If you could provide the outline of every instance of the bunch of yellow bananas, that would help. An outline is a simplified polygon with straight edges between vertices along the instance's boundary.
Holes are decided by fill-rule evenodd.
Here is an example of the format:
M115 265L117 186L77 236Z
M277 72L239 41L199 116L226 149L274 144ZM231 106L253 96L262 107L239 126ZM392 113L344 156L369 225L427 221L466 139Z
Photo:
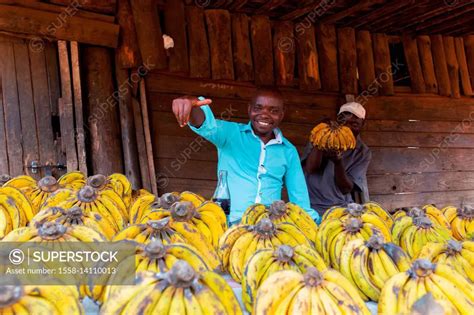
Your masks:
M179 201L174 203L173 203L169 209L158 208L150 212L143 217L140 223L145 223L150 220L159 220L167 217L171 217L171 221L186 222L193 225L205 236L207 241L217 248L219 243L219 239L227 229L226 215L221 207L215 203L208 200L196 208L191 201Z
M338 272L331 269L327 269L321 272L311 266L304 274L291 270L280 271L275 273L265 280L257 292L252 314L256 315L289 314L307 315L314 314L371 314L364 302L361 298L356 288Z
M326 211L322 217L322 221L334 218L344 218L349 216L356 217L360 217L365 214L372 214L378 216L386 225L389 230L393 224L393 219L389 212L383 209L380 205L376 203L371 201L363 204L349 203L346 207L342 206L335 206L330 208Z
M42 206L43 208L60 207L67 209L78 205L86 213L99 213L114 229L117 232L124 228L127 224L129 219L127 208L122 198L114 191L110 189L105 189L99 190L88 185L86 185L78 190L68 189L60 189L48 197Z
M263 218L270 218L275 223L287 222L292 223L298 227L309 239L314 240L318 229L317 225L304 209L295 204L289 202L287 203L281 200L276 200L268 207L261 204L256 204L247 208L242 217L242 224L254 225Z
M448 221L452 231L453 237L459 240L463 240L468 238L474 236L474 208L471 206L465 206L461 208L457 208L452 206L447 206L441 210Z
M94 188L99 191L106 190L112 190L118 194L124 202L127 209L129 208L132 200L132 187L126 176L122 174L118 173L114 173L107 177L103 175L99 174L92 176L87 178L86 184Z
M146 244L158 239L165 244L180 243L185 243L193 246L200 254L209 266L213 269L219 268L220 262L215 249L202 233L193 225L187 222L173 221L168 217L158 220L150 220L143 224L137 224L131 225L118 233L113 239L113 241L126 240L133 240L139 243Z
M2 186L7 182L13 178L10 175L6 174L0 174L0 186Z
M0 187L0 240L10 233L14 230L26 226L30 222L34 215L32 206L26 196L19 190L12 187L7 186L5 187Z
M64 175L57 181L53 176L46 176L37 181L32 177L25 175L18 176L13 178L4 184L4 186L16 188L22 192L28 199L32 205L34 214L38 213L45 200L53 193L59 189L64 188L75 188L75 186L69 183L80 180L85 181L85 176L79 172L71 172Z
M300 245L293 247L286 245L282 245L275 249L271 248L258 250L249 259L245 267L242 279L242 300L247 311L251 312L256 293L259 287L266 279L277 271L286 270L294 270L303 273L310 267L314 267L321 271L327 268L325 262L315 249L304 245Z
M16 229L9 233L3 240L6 242L59 242L63 241L88 242L101 242L106 241L106 237L102 234L89 227L81 225L74 225L66 226L54 221L52 222L46 222L40 225L34 226L29 226Z
M368 217L364 217L364 220L370 219L370 221L363 221L362 217L358 218L352 217L329 219L322 222L319 228L316 239L316 248L322 256L327 264L332 266L334 269L339 270L342 248L351 240L359 239L368 240L375 230L381 232L386 242L390 241L391 237L384 223L375 215L372 215Z
M444 301L454 307L457 311L449 314L461 314L465 315L474 314L474 288L472 284L452 268L443 264L434 264L427 260L423 259L419 259L414 261L411 267L408 271L398 273L388 280L381 292L378 304L378 314L384 315L401 314L409 314L412 307L417 300L424 296L427 292L431 293L436 301Z
M408 208L402 208L397 211L393 214L393 219L397 219L404 216L418 217L419 216L427 216L431 220L439 225L447 228L448 229L452 229L447 219L441 210L430 204L428 204L420 208L416 207Z
M33 226L47 222L56 222L66 226L81 225L88 227L105 236L106 240L111 240L116 234L115 228L103 217L98 213L86 212L78 206L74 206L74 207L67 209L59 207L44 208L34 216L30 223Z
M468 241L468 240L460 242L452 240L447 240L449 241L436 243L432 242L428 242L421 250L417 257L427 259L435 263L439 263L449 265L470 281L474 283L474 241Z
M392 241L397 245L403 248L403 249L410 257L414 258L421 250L424 245L429 242L441 242L451 239L450 231L446 227L439 225L426 216L420 216L412 218L411 216L403 216L395 220L391 233L392 233Z
M366 242L362 239L358 239L351 241L344 246L342 250L340 264L340 271L354 286L358 288L360 293L364 300L378 301L381 291L386 281L392 276L402 271L407 271L410 267L410 259L406 253L398 246L389 242L384 242L383 238L378 234L374 234Z
M55 315L68 314L73 315L85 313L84 309L79 300L79 296L76 288L72 286L56 285L33 286L29 285L25 286L5 285L0 286L0 314L42 314Z
M162 315L189 314L225 314L234 315L243 313L232 289L221 276L211 271L197 272L185 261L179 259L173 266L169 272L159 274L147 272L140 273L137 285L131 286L114 286L108 292L99 314L105 315L124 314L158 314Z
M245 265L250 257L256 251L265 248L273 248L282 245L296 246L302 244L311 247L313 246L312 242L293 224L286 222L275 224L268 218L263 218L255 225L236 225L227 230L220 239L218 253L221 260L223 269L228 271L234 280L240 283Z
M331 121L329 124L321 123L315 126L312 130L310 136L310 142L316 147L321 150L330 150L343 151L355 148L356 144L356 140L350 128L339 124L337 122Z

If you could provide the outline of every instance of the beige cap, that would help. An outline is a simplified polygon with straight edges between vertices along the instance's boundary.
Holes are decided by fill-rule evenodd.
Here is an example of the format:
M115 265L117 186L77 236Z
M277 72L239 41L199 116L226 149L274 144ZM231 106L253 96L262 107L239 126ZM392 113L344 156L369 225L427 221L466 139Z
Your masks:
M338 114L340 114L343 112L349 112L353 114L359 118L364 119L365 119L366 114L366 110L365 109L360 103L354 102L349 102L341 106Z

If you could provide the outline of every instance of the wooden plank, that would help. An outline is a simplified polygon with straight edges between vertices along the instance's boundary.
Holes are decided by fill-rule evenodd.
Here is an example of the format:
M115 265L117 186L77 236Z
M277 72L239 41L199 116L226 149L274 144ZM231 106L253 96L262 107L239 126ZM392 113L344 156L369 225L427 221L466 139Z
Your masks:
M209 40L211 59L212 78L216 80L234 80L234 72L232 52L231 20L229 12L225 10L206 10L205 13L207 25Z
M434 172L430 173L398 174L370 175L367 178L371 194L387 194L407 192L432 192L455 191L472 189L474 182L474 172Z
M443 145L439 149L427 148L417 149L395 148L372 148L372 159L369 168L368 173L373 174L381 174L405 172L405 173L422 172L455 171L474 171L474 157L472 149L450 148Z
M474 86L474 35L469 35L464 37L465 50L466 54L468 70L470 78L471 84L471 86Z
M448 71L447 63L443 41L442 35L430 35L431 42L431 46L433 55L433 58L438 85L439 94L443 96L451 96L451 86L450 79Z
M355 32L353 28L340 28L337 30L338 40L339 66L339 76L341 84L341 92L344 94L358 94L357 69L357 64L356 45Z
M304 6L283 15L278 18L284 20L293 20L297 19L306 15L308 20L313 21L334 5L334 2L326 0L319 0L315 1L312 1L308 4Z
M376 33L372 35L374 50L374 60L375 70L377 81L380 85L379 92L382 95L394 95L394 89L392 73L392 68L391 64L390 55L388 43L386 34L381 33Z
M255 73L255 85L274 85L273 53L272 32L271 27L271 23L268 16L259 15L255 15L251 17L250 27L251 31L251 38L253 50L253 61Z
M357 57L358 67L359 83L362 90L365 91L369 89L369 87L375 83L375 73L374 58L372 40L371 35L369 31L356 31L356 41Z
M438 93L438 85L434 67L430 36L422 35L417 37L417 42L418 50L422 68L425 85L425 89L427 93Z
M420 62L419 56L416 39L415 37L407 34L403 34L402 39L403 46L405 57L407 64L410 77L412 91L415 93L425 93L426 91L425 83Z
M249 24L249 17L244 14L232 14L232 35L233 55L235 74L237 80L242 81L254 81L254 70L253 65L251 44Z
M455 47L454 42L454 38L450 36L444 36L443 38L444 48L448 70L449 77L451 86L451 96L456 98L460 98L460 90L459 69L459 65L457 60Z
M369 9L370 9L371 6L379 4L385 2L382 0L361 0L363 1L359 1L354 5L350 6L346 9L340 11L334 14L329 15L321 20L324 22L322 23L333 24L349 16L354 15L355 15L361 11L365 11Z
M412 194L376 195L371 195L371 199L381 204L386 209L394 209L400 207L408 207L419 206L427 204L434 204L438 207L441 208L448 205L460 206L464 204L474 203L474 192L470 189L465 191L435 192L416 193Z
M319 90L321 87L321 79L319 71L318 54L315 37L314 27L312 26L296 34L298 45L298 69L300 89L307 91Z
M39 161L38 137L37 137L35 113L33 98L33 94L31 76L28 48L25 43L14 43L13 46L15 58L16 82L17 80L19 106L20 110L22 144L23 148L23 163L28 165L33 161ZM29 175L33 175L26 169Z
M464 47L464 43L463 38L458 37L454 39L456 55L459 66L460 73L461 83L463 90L463 94L469 96L473 95L473 93L469 75L469 72Z
M141 177L143 188L151 192L151 187L150 174L148 166L147 156L146 149L144 132L143 127L143 122L141 112L141 107L139 101L132 96L132 102L134 119L136 135L137 143L137 147L140 170Z
M19 33L35 35L39 37L46 37L61 40L75 40L84 43L99 45L115 48L118 42L119 26L114 24L105 22L92 20L72 15L62 21L61 27L57 27L58 19L58 14L29 8L0 5L0 30ZM54 29L50 28L55 25Z
M338 61L337 58L337 36L335 26L326 24L317 24L315 27L318 51L319 59L320 71L322 90L327 91L335 92L339 91Z
M140 82L140 99L142 115L145 140L147 155L148 165L150 174L151 188L151 192L157 195L158 193L157 187L155 166L154 164L153 149L151 139L151 135L149 118L148 113L147 98L145 80L142 79Z
M104 14L113 15L115 14L117 0L103 0L99 1L95 0L80 0L80 6L82 9L94 12L99 12ZM62 5L71 6L74 1L70 0L49 0L49 2Z
M413 121L405 120L401 121L395 120L372 120L370 119L365 121L364 127L363 131L381 131L404 132L442 132L449 133L453 132L457 134L470 134L474 133L474 124L470 123L470 121L433 121L411 120Z
M216 175L217 163L214 161L206 161L188 160L184 163L180 164L177 158L173 158L169 159L165 158L155 159L155 163L156 163L161 174L167 174L169 178L184 178L188 179L209 180L216 180L217 176Z
M31 66L31 78L33 90L34 109L38 139L39 157L40 164L48 164L52 165L57 163L57 158L55 153L54 134L53 136L49 88L48 85L48 76L46 64L45 50L35 51L29 45L29 55Z
M207 38L204 16L204 9L194 6L186 6L186 17L189 46L190 70L189 68L190 77L197 78L210 78L211 69L210 65L209 46Z
M174 72L189 73L189 62L187 42L186 31L186 23L184 3L182 0L175 0L173 1L167 1L164 10L164 22L166 34L172 37L174 41L174 47L168 50L169 52L169 71Z
M56 45L48 42L45 46L45 52L46 64L48 76L48 80L49 92L51 113L54 117L59 115L58 103L58 99L60 98L60 90L61 92L60 83L59 71L58 58L58 51Z
M58 50L60 71L61 83L61 100L59 103L59 111L61 131L61 136L62 150L66 153L67 161L67 171L73 171L78 169L78 161L76 149L75 133L74 132L75 128L73 102L73 97L71 87L71 79L70 66L68 54L67 43L64 41L58 41Z
M135 25L133 18L133 12L129 0L118 0L117 19L120 26L120 30L119 45L117 49L119 65L123 68L131 68L138 67L141 62L141 57L138 45L138 42Z
M294 85L295 62L296 52L295 46L294 25L291 21L276 21L274 24L273 44L276 84L280 86L290 86Z
M155 0L131 0L132 9L139 47L141 53L142 61L146 64L149 69L166 69L168 66L167 56L163 44L162 32L160 22L160 18Z
M460 134L453 131L449 133L421 132L392 132L394 131L384 132L379 131L375 132L367 131L362 134L364 142L370 147L404 147L427 148L437 148L441 147L450 148L474 148L474 136L471 134Z
M9 165L7 149L7 139L5 127L5 120L4 109L2 83L2 74L0 74L0 174L9 174ZM3 73L3 69L2 60L0 56L0 69ZM0 42L0 49L4 48Z
M123 166L118 105L114 97L114 87L112 75L112 58L109 50L101 47L83 47L83 66L85 75L84 80L88 92L86 105L87 119L89 129L90 143L91 173L109 175L116 172L123 173Z
M77 150L78 162L79 170L85 174L88 174L87 169L86 151L85 144L85 138L84 121L83 117L84 113L83 107L82 94L81 79L80 72L79 51L78 42L70 42L71 63L72 75L72 81L74 102L75 130Z

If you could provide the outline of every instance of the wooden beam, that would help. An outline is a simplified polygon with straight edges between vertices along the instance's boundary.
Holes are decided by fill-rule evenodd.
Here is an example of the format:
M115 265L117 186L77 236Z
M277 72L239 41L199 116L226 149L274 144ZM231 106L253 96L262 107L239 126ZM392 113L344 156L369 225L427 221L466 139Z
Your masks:
M393 25L397 26L403 21L405 24L410 22L414 19L426 12L439 7L439 4L431 2L428 0L424 0L420 1L416 1L411 5L400 8L400 9L392 14L382 17L372 22L364 27L372 32L382 33L386 30L390 29Z
M438 93L438 84L435 71L434 65L431 45L431 41L429 36L417 36L417 42L418 50L420 58L424 81L425 83L425 88L426 92L431 93Z
M296 39L294 33L294 23L290 21L276 21L274 25L273 45L276 82L277 85L284 86L290 86L294 84L294 77L296 57Z
M96 21L72 15L72 13L62 20L58 20L58 15L55 13L42 11L34 9L4 5L0 5L0 30L33 35L43 38L51 38L61 40L75 40L79 42L116 48L118 43L119 26L114 24L100 21Z
M278 18L281 20L294 20L306 15L312 22L316 22L316 17L319 17L325 13L334 3L330 3L326 0L317 0L316 2L295 10Z
M326 91L336 92L339 91L339 76L338 71L337 48L337 36L335 26L326 24L317 24L315 28L319 59L321 81L322 89Z
M115 15L116 11L116 4L117 0L103 0L99 1L95 0L80 0L79 3L82 9L94 12L98 12L110 15ZM71 0L49 0L49 2L53 3L67 6L71 6L75 1Z
M371 35L368 31L356 31L356 43L357 57L358 67L359 83L363 91L367 91L371 85L375 83L375 74L374 57L372 40Z
M447 64L444 46L443 39L441 35L430 35L434 66L435 64L435 71L437 79L438 84L439 94L443 96L451 96L451 88L450 77L449 77Z
M471 85L467 63L466 56L464 48L464 42L462 38L458 37L454 39L456 55L459 66L460 73L461 83L463 90L463 94L467 96L473 95L472 87Z
M384 2L384 0L362 0L344 10L328 16L322 19L322 23L330 24L334 24L347 17L355 14L358 12L368 10L371 6L379 4Z
M168 62L166 52L163 45L162 30L161 31L160 19L155 0L131 0L132 8L139 46L141 54L142 61L147 64L148 69L156 69L160 70L168 67Z
M61 97L59 105L59 109L61 132L61 141L63 150L66 154L67 162L67 171L73 171L78 170L78 162L76 148L76 142L74 130L75 130L73 99L71 87L71 80L70 63L68 53L67 42L63 41L58 41L58 49L61 83Z
M441 24L433 27L424 29L425 30L420 31L420 33L425 34L443 34L450 31L451 30L455 30L466 25L468 23L472 22L474 19L474 12L464 14L462 17L458 17L454 19L454 20L450 22L442 23Z
M352 28L338 28L337 31L337 37L339 58L338 62L339 66L339 75L341 87L341 92L344 94L358 94L357 69L357 60L356 47L355 30Z
M451 86L451 95L456 98L460 98L460 92L459 69L459 65L457 60L454 42L454 38L449 36L444 36L443 39L445 53L448 70Z
M211 62L212 78L216 80L234 80L234 72L232 50L231 21L230 13L226 10L214 9L205 11L209 39Z
M187 42L185 11L183 0L174 0L172 1L167 1L164 12L165 28L167 34L173 38L174 42L174 48L169 49L169 70L172 72L176 72L189 73L189 62Z
M286 0L268 0L265 4L261 5L255 12L256 15L264 14L268 14L271 11L277 8L286 2L288 1Z
M432 28L439 25L445 25L445 23L450 23L454 20L456 20L461 16L470 12L474 10L474 5L467 7L463 7L457 8L456 12L452 12L455 10L450 10L442 12L434 17L433 17L427 22L421 23L415 27L414 32L421 32L426 29Z
M392 68L388 43L386 35L381 33L375 33L372 38L374 47L374 60L375 70L377 81L380 84L379 93L383 95L394 95L394 88L392 72Z
M247 4L249 0L236 0L232 2L233 3L229 5L228 9L232 11L237 11L239 10Z
M474 86L474 35L469 35L464 37L465 50L467 59L467 63L469 75L470 76L471 86Z
M419 57L417 45L416 38L411 36L407 34L403 34L402 39L405 57L407 62L410 78L412 91L415 93L426 93L425 83Z
M146 147L141 109L140 102L136 98L132 96L132 100L133 114L135 126L137 145L138 156L139 162L142 185L143 188L149 190L147 191L152 191L151 182Z
M207 38L204 14L204 10L196 6L186 6L186 16L189 47L189 51L190 67L189 72L191 77L198 78L210 78L211 74L210 58L209 51L209 46Z
M240 81L254 81L254 71L252 55L250 32L250 21L248 16L244 14L232 14L232 34L233 56L236 79Z
M253 51L253 61L255 73L255 84L260 85L274 85L273 53L272 32L271 27L271 23L268 16L261 15L251 16L250 28L251 30L251 36Z
M401 1L396 1L388 3L377 9L372 10L366 14L364 14L364 19L353 19L356 20L347 23L343 25L346 27L352 27L357 29L362 27L374 21L376 21L384 17L389 17L392 13L396 12L409 5L412 5L416 0L399 0Z
M134 68L139 66L141 62L141 57L138 45L138 42L135 25L133 18L133 12L129 0L118 0L117 20L120 26L121 33L120 31L119 45L117 49L118 59L119 65L123 68Z
M58 100L60 97L60 90L61 92L60 84L59 71L58 60L59 60L57 47L51 43L46 43L44 48L48 78L49 93L50 99L49 103L51 108L51 115L58 116L59 111L58 106Z
M316 45L314 28L312 25L303 32L296 32L298 52L298 64L300 89L307 91L319 90L321 87L321 79L319 71L318 57L318 53Z
M78 43L76 42L71 42L70 45L71 62L72 76L74 97L75 123L75 130L77 149L78 163L79 169L83 174L88 174L87 169L86 153L85 144L85 135L83 115L84 115L82 95L82 91L80 71L80 57Z

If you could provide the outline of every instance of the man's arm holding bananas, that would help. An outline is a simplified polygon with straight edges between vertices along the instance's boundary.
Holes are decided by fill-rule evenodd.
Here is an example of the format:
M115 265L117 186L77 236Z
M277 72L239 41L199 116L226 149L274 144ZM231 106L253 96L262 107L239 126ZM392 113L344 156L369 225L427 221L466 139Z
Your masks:
M304 172L308 174L316 173L321 167L323 158L323 151L313 146L310 153L305 161L304 160L303 166Z
M343 194L347 194L351 192L354 188L354 184L347 174L345 168L344 162L342 158L342 153L335 151L327 151L324 155L330 160L334 163L334 175L336 184L340 190Z

